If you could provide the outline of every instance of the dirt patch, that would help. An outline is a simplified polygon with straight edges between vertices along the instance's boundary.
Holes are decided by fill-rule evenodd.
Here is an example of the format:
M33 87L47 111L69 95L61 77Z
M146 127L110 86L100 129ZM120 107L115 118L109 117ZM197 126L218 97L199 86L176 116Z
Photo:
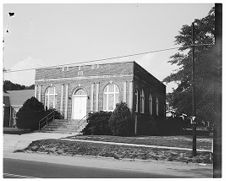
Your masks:
M70 155L68 156L79 155L88 155L108 157L113 157L116 159L121 159L125 158L129 159L156 160L161 160L174 161L200 163L212 163L212 159L210 159L210 152L198 152L197 157L192 157L191 151L186 151L165 149L153 148L137 147L117 145L113 145L97 143L90 143L71 141L52 139L48 139L46 140L40 140L32 142L27 148L22 151L27 152L27 151L32 152L40 152L49 154Z

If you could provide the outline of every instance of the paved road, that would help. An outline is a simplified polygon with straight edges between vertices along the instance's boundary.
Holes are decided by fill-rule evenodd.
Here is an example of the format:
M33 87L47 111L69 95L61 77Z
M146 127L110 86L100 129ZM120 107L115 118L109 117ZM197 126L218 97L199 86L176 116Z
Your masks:
M137 177L142 178L146 177L149 178L162 177L160 178L168 177L177 177L184 178L188 177L199 178L212 178L213 169L211 165L202 165L191 163L188 164L179 162L156 161L122 160L118 160L111 158L100 157L84 156L86 155L81 156L77 155L73 156L68 156L48 154L26 153L4 153L4 157L3 168L5 173L4 177L11 178L13 177L20 178L24 176L47 178L89 178L95 178L99 177L110 178L121 178L128 177L132 178Z
M34 178L32 177L39 178L166 178L175 177L175 174L174 176L170 175L166 175L151 173L142 172L138 171L119 170L115 169L114 170L110 169L99 168L91 167L77 166L57 164L42 162L22 160L6 158L4 158L4 164L3 162L4 172L4 178Z

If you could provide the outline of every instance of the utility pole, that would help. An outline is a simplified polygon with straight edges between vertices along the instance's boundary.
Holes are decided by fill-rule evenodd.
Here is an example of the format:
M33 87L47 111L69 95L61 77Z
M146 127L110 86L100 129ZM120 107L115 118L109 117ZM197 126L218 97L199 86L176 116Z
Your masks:
M196 119L195 121L196 117L196 107L195 86L195 40L194 36L195 34L194 21L192 24L192 122L193 138L192 155L195 156L197 155L196 146Z

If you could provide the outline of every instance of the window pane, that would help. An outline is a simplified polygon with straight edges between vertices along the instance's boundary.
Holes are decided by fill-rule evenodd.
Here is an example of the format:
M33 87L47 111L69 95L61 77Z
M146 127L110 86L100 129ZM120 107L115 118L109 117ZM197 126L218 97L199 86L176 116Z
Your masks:
M54 108L56 108L57 102L57 95L54 95L55 102L54 100L55 103Z
M103 99L103 110L107 110L107 96L108 95L104 94Z
M108 87L109 87L108 92L114 92L114 84L109 84Z
M53 108L54 106L54 101L53 103L54 99L54 96L49 96L49 108Z
M158 98L156 98L156 114L158 117L159 111L158 108L159 110L159 105Z
M104 93L108 92L108 86L106 86L104 90Z
M107 95L109 96L108 99L108 110L113 110L114 108L114 95L112 94Z
M141 112L144 113L144 97L142 97L141 102Z
M48 87L49 94L54 94L54 87L50 87L49 89Z
M117 92L115 95L115 104L119 103L119 94Z
M48 102L48 96L45 96L45 108L47 106Z
M152 116L152 99L150 99L149 102L149 112Z
M115 87L115 92L119 92L118 86L116 84Z

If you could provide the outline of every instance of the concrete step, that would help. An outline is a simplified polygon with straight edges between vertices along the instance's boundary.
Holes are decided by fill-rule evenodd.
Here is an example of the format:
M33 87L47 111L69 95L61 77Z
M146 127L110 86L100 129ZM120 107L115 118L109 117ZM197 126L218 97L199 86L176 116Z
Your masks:
M49 128L54 128L52 129L56 128L60 128L58 127L65 128L75 128L80 126L78 125L50 125L45 127L42 129Z
M70 133L81 132L82 130L87 124L84 119L83 121L80 120L53 120L53 121L49 123L49 124L44 127L43 127L41 131L44 132L53 132L66 133Z
M58 130L50 131L46 130L48 131L45 130L40 132L45 133L54 133L52 132L57 133L71 133L75 134L80 132L73 131L69 131L65 132L65 130L61 131L63 130Z

